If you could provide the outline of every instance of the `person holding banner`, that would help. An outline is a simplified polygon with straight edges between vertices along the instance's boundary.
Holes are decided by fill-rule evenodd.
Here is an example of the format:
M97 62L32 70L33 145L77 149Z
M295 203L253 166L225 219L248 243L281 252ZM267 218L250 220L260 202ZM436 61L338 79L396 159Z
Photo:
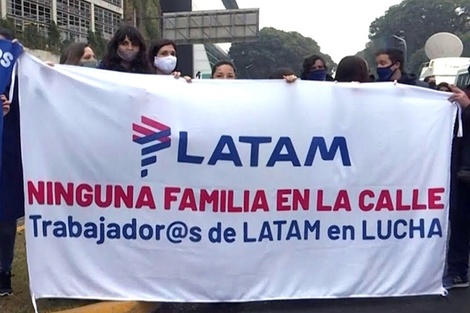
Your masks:
M429 88L429 85L427 83L420 81L413 75L409 74L404 71L405 60L403 52L398 49L389 48L391 49L387 49L379 50L375 55L377 66L377 73L378 77L377 81L382 82L397 81L398 83L423 87Z
M100 69L123 72L141 74L152 74L152 70L148 61L147 54L147 48L142 35L138 29L132 26L126 25L122 25L117 31L108 44L106 53L99 65Z
M236 79L236 70L235 66L232 61L226 60L222 60L213 65L211 78L214 79Z
M151 45L148 55L151 66L155 74L160 75L173 75L175 79L179 79L181 76L181 72L176 71L178 59L177 58L177 48L176 43L170 40L165 39ZM192 82L191 76L185 76L183 77L188 83Z
M335 76L335 80L339 82L356 82L363 83L371 81L367 62L363 58L356 56L345 56L339 63L336 72Z
M5 91L1 95L3 114L4 115L2 129L1 144L2 150L0 182L0 296L7 296L13 293L11 285L11 273L14 254L14 249L16 234L17 219L24 216L24 205L23 172L21 155L20 124L18 96L18 84L11 86L11 77L16 60L23 51L23 47L19 43L15 42L13 34L8 30L4 29L0 29L0 50L2 51L0 71L0 88ZM13 99L8 99L11 88L13 88Z
M5 95L1 95L0 98L2 102L2 105L3 117L5 117L5 115L9 113L10 109L10 106L11 102L7 99Z
M463 131L463 138L454 138L452 153L451 174L450 203L450 235L447 256L447 270L443 280L443 285L445 289L460 288L465 288L470 286L468 275L469 265L470 243L470 185L459 179L459 174L458 170L466 162L462 157L470 148L470 99L465 92L456 87L451 85L449 87L454 94L448 99L453 102L457 102L463 109L462 117Z
M318 55L311 55L304 59L302 67L301 75L300 76L302 80L321 81L333 81L334 79L328 74L328 70L324 58Z
M73 43L66 47L60 57L59 64L71 65L87 67L92 68L97 68L99 62L95 58L95 54L91 47L86 43L81 42Z

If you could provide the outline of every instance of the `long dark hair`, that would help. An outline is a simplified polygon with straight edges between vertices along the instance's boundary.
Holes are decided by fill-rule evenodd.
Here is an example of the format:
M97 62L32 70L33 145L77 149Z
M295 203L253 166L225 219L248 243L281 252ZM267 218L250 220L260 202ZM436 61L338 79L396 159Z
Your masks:
M339 63L337 68L336 73L335 79L339 82L353 82L353 81L362 83L371 81L366 61L362 58L357 56L345 56Z
M107 50L105 55L102 60L104 68L111 69L115 68L120 66L122 60L117 53L118 48L121 43L127 38L134 44L139 45L139 51L136 57L131 64L130 70L135 73L150 73L151 71L149 63L147 57L147 49L142 35L138 29L132 26L126 25L122 25L116 32L113 37L109 42L107 46Z
M78 65L80 64L80 59L83 57L85 48L90 46L89 45L89 44L81 42L76 42L78 43L73 43L66 47L62 53L60 57L59 64Z

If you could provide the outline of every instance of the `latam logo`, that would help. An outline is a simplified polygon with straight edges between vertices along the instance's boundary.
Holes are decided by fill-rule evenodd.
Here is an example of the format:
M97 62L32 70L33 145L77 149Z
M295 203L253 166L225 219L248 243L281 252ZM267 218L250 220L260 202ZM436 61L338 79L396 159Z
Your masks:
M325 161L340 162L345 167L352 166L347 140L344 136L311 136L303 134L305 138L300 143L298 139L287 136L272 136L268 134L264 136L243 135L235 136L224 134L203 138L206 144L213 145L214 148L202 147L197 143L201 141L201 133L195 142L188 131L180 131L172 136L177 139L177 146L176 151L177 157L175 161L180 164L215 166L221 163L231 164L235 167L269 168L277 166L308 167L313 167L316 163ZM171 146L170 136L172 135L170 127L150 118L142 116L141 124L133 124L133 141L142 147L141 178L148 177L148 166L157 162L157 152Z
M171 129L170 127L148 117L142 116L141 120L141 124L137 124L133 123L132 127L134 132L133 139L134 142L142 146L141 175L142 178L148 176L148 170L146 167L157 162L157 157L156 153L161 150L171 147Z

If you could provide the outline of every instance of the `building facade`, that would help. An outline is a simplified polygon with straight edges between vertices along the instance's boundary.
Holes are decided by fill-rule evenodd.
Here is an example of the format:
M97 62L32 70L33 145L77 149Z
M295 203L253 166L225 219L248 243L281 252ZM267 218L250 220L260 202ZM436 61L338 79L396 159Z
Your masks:
M123 0L0 0L0 14L3 19L9 18L15 23L17 30L21 31L28 25L35 25L46 33L52 21L56 23L61 33L63 39L71 39L75 41L86 41L88 30L95 32L101 32L104 38L110 39L122 22L123 12Z

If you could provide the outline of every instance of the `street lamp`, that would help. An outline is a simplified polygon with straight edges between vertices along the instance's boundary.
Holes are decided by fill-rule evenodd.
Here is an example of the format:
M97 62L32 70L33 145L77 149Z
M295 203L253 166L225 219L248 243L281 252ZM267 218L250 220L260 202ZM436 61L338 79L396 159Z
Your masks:
M401 35L393 35L393 37L401 42L402 42L404 50L404 60L406 66L407 64L407 55L408 57L407 50L407 43L405 39L404 38L404 31L400 30L399 33Z

